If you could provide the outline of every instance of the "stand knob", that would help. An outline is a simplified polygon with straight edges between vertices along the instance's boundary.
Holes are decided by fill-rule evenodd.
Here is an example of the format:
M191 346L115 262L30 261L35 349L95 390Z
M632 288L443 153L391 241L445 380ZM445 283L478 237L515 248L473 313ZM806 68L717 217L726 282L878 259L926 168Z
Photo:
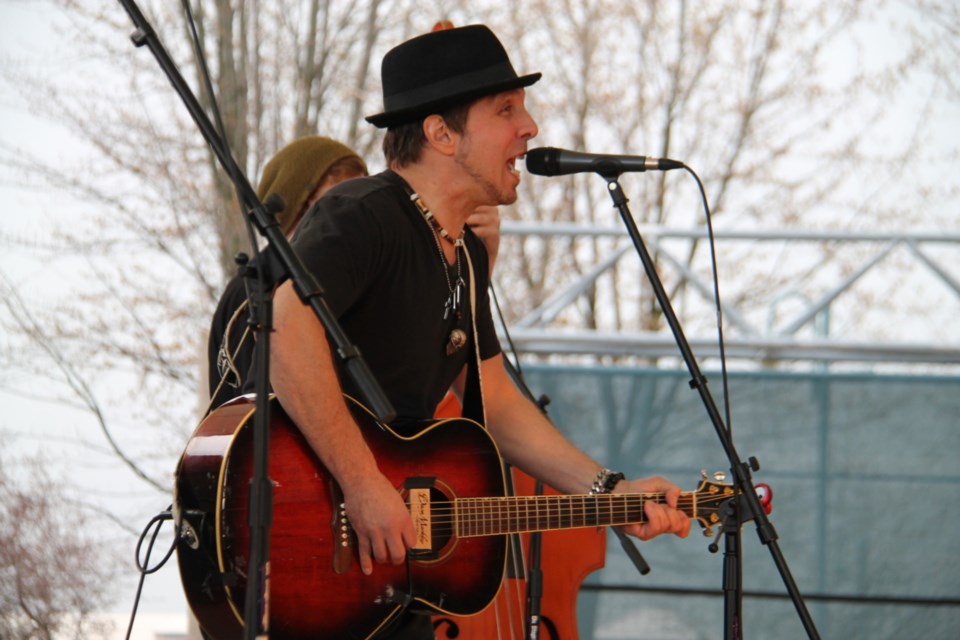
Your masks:
M772 511L772 501L773 493L772 489L769 485L762 483L756 485L755 489L761 505L763 508L765 513L769 515Z

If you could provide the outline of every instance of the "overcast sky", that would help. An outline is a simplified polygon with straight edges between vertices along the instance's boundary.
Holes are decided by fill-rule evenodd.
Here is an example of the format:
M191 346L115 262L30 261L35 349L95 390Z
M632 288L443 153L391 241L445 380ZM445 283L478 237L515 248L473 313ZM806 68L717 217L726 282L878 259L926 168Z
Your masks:
M150 517L167 506L124 469L118 468L108 453L79 443L90 441L92 423L87 413L7 394L0 388L0 429L17 436L12 450L42 455L55 463L54 474L96 504L107 505L126 515L125 525L137 530L144 528ZM28 283L31 293L43 297L45 291L57 291L64 272L48 269L27 251L11 249L8 237L22 240L42 239L51 225L66 224L77 211L71 204L43 194L13 187L16 177L0 165L0 200L6 204L0 218L0 271L17 283ZM53 11L48 3L40 0L0 0L0 57L39 66L63 68L75 57L68 42L58 41L49 26ZM68 158L74 153L68 133L50 122L32 117L13 91L6 87L0 90L0 139L5 144L24 148L44 158ZM154 632L186 630L186 606L174 557L163 570L147 578L140 605L141 615L132 637L152 640ZM139 577L133 565L135 537L127 535L121 552L127 566L116 589L118 598L113 613L121 632L125 629ZM170 536L154 555L154 561L164 553ZM103 522L101 528L116 531L116 526ZM118 3L115 10L122 15L123 9ZM15 458L8 449L4 457Z

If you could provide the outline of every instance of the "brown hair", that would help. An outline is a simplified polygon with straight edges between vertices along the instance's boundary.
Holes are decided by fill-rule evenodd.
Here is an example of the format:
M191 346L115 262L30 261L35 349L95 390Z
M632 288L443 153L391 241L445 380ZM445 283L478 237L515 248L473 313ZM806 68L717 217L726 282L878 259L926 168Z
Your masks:
M388 166L401 168L418 161L426 140L423 130L423 123L427 115L414 121L398 125L388 128L384 136L382 148ZM450 129L457 133L463 133L465 129L468 115L470 109L477 100L466 102L438 112Z
M345 177L362 176L367 175L367 167L358 156L346 156L333 163L321 177L316 186L318 186L331 179L336 179Z

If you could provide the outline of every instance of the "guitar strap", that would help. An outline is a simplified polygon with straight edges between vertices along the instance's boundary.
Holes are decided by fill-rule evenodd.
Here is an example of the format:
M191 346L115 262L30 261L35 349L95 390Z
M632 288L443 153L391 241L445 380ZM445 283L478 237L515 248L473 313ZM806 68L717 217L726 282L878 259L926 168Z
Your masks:
M486 421L482 389L482 380L480 370L480 351L476 321L476 300L477 294L475 273L470 253L465 244L464 249L468 269L471 333L468 340L472 348L472 354L468 359L468 365L464 391L462 412L464 417L471 419L486 427Z
M235 388L240 389L243 385L243 379L247 372L240 372L236 365L235 360L251 332L249 323L235 346L230 344L230 336L241 315L248 311L249 300L244 300L242 304L234 311L225 328L222 340L218 348L217 369L221 375L219 383L212 393L204 415L208 415L216 407L212 406L215 399L228 381L232 375L236 381ZM215 371L208 371L209 376L215 375Z

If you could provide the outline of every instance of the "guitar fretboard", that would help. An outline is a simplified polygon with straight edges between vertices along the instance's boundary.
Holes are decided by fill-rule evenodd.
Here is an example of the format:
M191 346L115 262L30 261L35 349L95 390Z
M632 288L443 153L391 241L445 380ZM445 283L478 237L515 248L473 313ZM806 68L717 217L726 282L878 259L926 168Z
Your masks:
M665 503L664 494L577 494L573 495L476 498L461 498L451 502L452 516L458 537L467 537L629 524L645 523L644 506L646 501ZM677 507L692 517L696 516L696 492L681 494Z

